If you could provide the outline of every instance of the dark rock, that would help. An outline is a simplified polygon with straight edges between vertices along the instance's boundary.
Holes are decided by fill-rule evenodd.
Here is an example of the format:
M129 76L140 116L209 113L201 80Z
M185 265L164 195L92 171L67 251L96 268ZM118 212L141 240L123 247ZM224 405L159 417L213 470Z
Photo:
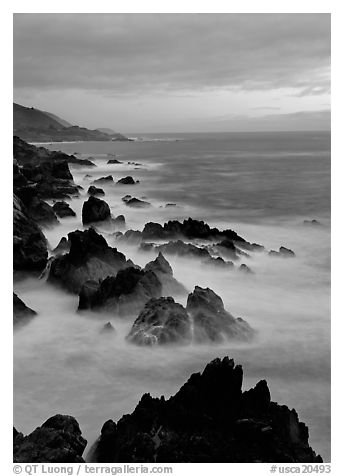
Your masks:
M221 269L227 268L233 268L234 266L234 264L230 261L226 261L221 257L215 257L209 256L208 258L203 261L204 264L214 266Z
M124 235L119 238L121 239L119 240L124 241L130 244L137 244L141 243L142 239L142 235L140 231L136 230L127 230L124 234Z
M105 195L105 193L103 189L95 187L93 185L89 187L87 193L90 195Z
M113 176L111 175L108 176L99 178L100 179L96 179L92 182L95 183L108 183L113 182Z
M13 294L13 326L17 326L25 324L31 320L37 313L26 305L14 292Z
M103 327L101 331L101 333L106 334L104 333L108 334L111 333L111 334L115 333L115 329L112 325L111 322L107 322Z
M119 271L116 276L110 276L104 279L96 288L95 283L85 283L80 292L79 297L79 310L89 309L106 311L122 316L134 313L138 313L149 299L153 297L160 297L162 292L162 287L161 283L153 271L146 271L133 267L129 267Z
M186 311L182 305L175 302L172 297L161 297L161 298L149 300L135 321L131 330L127 337L127 340L138 345L160 345L176 343L191 343L191 331L190 320Z
M304 220L303 223L305 226L322 226L322 225L318 220L314 219L310 220Z
M82 222L84 225L87 224L105 220L109 219L111 215L109 206L106 202L93 196L90 196L87 201L84 202L82 210Z
M52 250L52 253L55 255L59 255L64 254L70 251L70 242L66 237L62 237L60 241L56 247Z
M142 208L147 207L152 205L149 202L143 201L134 197L127 200L125 200L125 204L132 207Z
M117 184L134 185L136 183L134 179L130 176L128 176L126 177L121 179L117 181Z
M107 161L107 164L121 164L124 162L119 161L116 159L111 159Z
M204 289L198 286L196 286L193 292L188 296L186 309L192 318L194 327L194 338L196 342L220 342L228 339L243 340L248 340L252 339L254 332L247 322L240 318L236 318L224 309L222 299L209 288Z
M76 216L76 213L72 210L67 202L63 201L59 201L59 202L54 203L53 208L54 211L58 217L62 218L72 216Z
M162 284L162 294L166 296L182 294L188 293L187 292L186 288L173 277L173 272L172 268L161 252L159 252L158 256L155 260L150 262L145 266L144 271L153 271L156 275Z
M190 243L185 243L180 240L176 241L171 241L166 244L156 246L157 250L167 254L176 255L184 257L200 258L205 259L209 259L210 255L207 249L198 247Z
M32 433L27 436L23 436L22 433L14 432L13 447L13 462L18 463L80 463L84 462L82 455L87 443L87 442L82 436L78 422L73 417L65 415L56 415L47 420L42 426L35 429Z
M266 381L262 380L253 388L246 392L242 391L243 370L226 356L222 361L217 358L206 366L202 374L194 373L175 395L166 400L152 397L148 394L144 394L132 414L123 416L117 424L110 419L103 425L100 437L95 446L93 460L100 463L235 463L239 462L290 463L318 463L323 461L308 444L308 430L305 424L300 422L296 412L271 401L270 394Z
M125 219L124 215L118 215L113 221L115 225L116 225L120 227L124 227L125 225Z
M122 201L126 202L132 198L132 196L130 195L124 195L126 196L122 197Z
M21 201L14 195L13 204L13 264L14 270L31 271L42 271L46 266L48 255L46 239L38 226L33 219L29 217L25 208Z
M284 257L288 258L291 257L295 257L295 253L290 249L281 246L278 252L273 250L271 250L268 254L271 256L280 257Z
M178 206L174 203L167 203L165 206L165 208L174 207Z
M239 268L238 268L240 272L242 272L248 274L253 274L253 271L245 264L241 264Z
M131 261L127 261L125 255L121 253L115 248L109 247L105 239L91 228L84 231L75 231L68 234L68 240L70 244L70 251L62 256L57 257L52 261L48 278L48 281L58 283L72 292L79 293L82 286L86 281L93 280L98 282L108 276L114 276L121 269L132 265Z
M217 244L216 246L219 251L225 256L233 260L235 260L239 259L240 250L236 247L233 241L233 240L228 239L224 239L224 240Z

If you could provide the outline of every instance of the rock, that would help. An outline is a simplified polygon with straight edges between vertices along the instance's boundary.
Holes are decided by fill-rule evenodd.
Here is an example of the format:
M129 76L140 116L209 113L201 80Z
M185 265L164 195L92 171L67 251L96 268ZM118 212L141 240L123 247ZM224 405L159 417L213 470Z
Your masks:
M194 331L194 340L201 343L206 342L221 342L227 340L251 340L254 334L254 332L247 322L240 318L236 318L224 309L222 299L209 288L206 289L196 286L193 292L188 296L186 309L193 321Z
M128 176L126 177L121 179L117 181L117 184L134 185L136 183L134 179L130 176Z
M253 271L245 264L241 264L239 268L237 269L241 272L248 274L253 274Z
M17 327L24 324L28 323L37 313L35 311L28 307L26 305L17 295L18 294L13 293L13 325Z
M118 215L113 221L113 223L119 227L124 227L125 225L125 219L124 215Z
M156 275L160 281L162 285L162 291L163 295L168 296L175 295L186 294L187 292L186 288L173 277L173 272L172 268L161 252L159 252L158 256L155 260L148 263L147 264L144 269L146 271L153 271Z
M196 258L207 259L211 256L206 248L201 248L189 243L185 243L180 240L175 241L171 241L166 244L160 245L155 247L157 250L167 254L176 255L184 257L189 257Z
M65 415L55 415L47 420L42 426L37 428L28 436L24 436L15 430L13 442L13 461L16 463L84 463L82 455L87 443L87 442L82 436L78 422L73 417Z
M67 202L63 201L59 201L59 202L54 203L53 207L52 207L57 216L61 218L72 216L76 216L76 213L72 210Z
M25 208L21 201L14 195L13 204L13 264L14 270L27 271L42 271L46 265L48 256L47 243L46 239L38 226L33 219L29 217Z
M15 192L17 196L25 207L26 212L28 216L34 220L37 224L44 225L55 225L59 223L52 207L47 203L40 198L39 198L37 190L35 184L31 184L20 187L14 187Z
M103 425L100 436L95 445L91 461L99 463L231 463L245 462L282 463L322 463L321 459L308 444L308 429L305 424L300 422L296 412L271 401L269 389L265 380L261 380L256 386L248 391L242 392L243 368L226 357L222 360L216 358L206 366L203 373L194 373L175 395L166 400L164 397L154 398L145 393L132 414L123 416L117 424L110 419Z
M87 193L90 195L105 195L105 193L103 189L95 187L93 185L89 187Z
M107 161L107 164L121 164L124 162L119 161L116 159L111 159Z
M60 241L56 247L52 250L52 253L55 255L60 255L69 252L70 248L70 242L66 237L62 237Z
M322 225L318 220L314 219L310 220L304 220L303 223L305 226L322 226Z
M191 239L202 239L206 240L227 239L240 242L245 242L244 238L240 237L237 233L232 230L226 230L220 231L216 228L210 228L210 226L203 221L195 220L191 218L186 219L182 223L176 220L167 222L163 226L157 223L150 222L145 225L143 232L143 237L145 240L164 239L174 239L184 237Z
M84 202L82 210L82 222L84 225L87 224L106 220L111 217L110 208L106 202L93 196L90 196L87 201Z
M108 311L112 314L123 316L139 312L150 298L155 297L160 297L162 292L162 287L161 283L153 271L146 271L133 267L120 270L115 276L106 277L96 288L95 283L85 283L80 292L79 297L79 310L91 309L97 311Z
M233 241L234 240L226 239L216 245L217 249L225 256L231 258L229 259L235 260L239 259L240 250L237 249Z
M75 231L68 234L68 240L70 244L70 249L68 253L57 257L52 261L48 278L48 281L59 284L74 293L79 293L83 285L86 281L93 280L97 282L107 277L116 275L119 270L132 265L131 261L127 261L125 255L121 253L115 248L109 247L105 239L91 228L84 231Z
M149 300L135 321L131 330L127 337L127 340L138 345L161 345L177 343L191 343L191 331L190 320L185 309L181 304L175 303L172 297L161 297L161 298Z
M295 257L295 253L290 249L281 246L278 252L273 250L271 250L268 254L271 256L280 257L284 257L288 258L291 257Z
M113 176L111 175L108 176L99 178L100 179L96 179L92 182L95 183L108 183L113 182Z
M225 261L222 257L216 257L209 256L208 258L203 261L203 263L207 265L214 266L217 268L223 269L226 268L233 268L234 266L233 262L229 261Z
M88 174L87 173L84 177L84 179L88 178L92 178L92 175Z
M115 333L115 329L112 325L111 322L107 322L103 327L101 331L101 333L106 334L111 334Z
M126 196L122 197L122 201L126 202L132 198L132 196L130 195L124 195Z
M165 208L174 207L178 206L175 204L177 203L167 203L165 206Z
M124 234L124 235L120 237L120 241L123 241L130 244L140 244L142 240L142 235L140 231L136 230L127 230Z
M134 197L135 198L131 198L125 201L125 205L138 208L142 208L147 207L152 205L149 202L143 201Z

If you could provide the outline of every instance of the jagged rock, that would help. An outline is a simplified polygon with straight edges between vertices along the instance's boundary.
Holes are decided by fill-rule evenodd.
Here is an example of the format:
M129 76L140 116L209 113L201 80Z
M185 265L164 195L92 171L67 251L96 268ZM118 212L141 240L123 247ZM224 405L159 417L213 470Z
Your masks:
M190 319L184 307L180 304L176 303L172 297L161 297L161 298L149 300L135 321L130 332L127 337L127 340L138 345L160 345L176 343L191 343L191 332Z
M115 329L112 325L111 322L107 322L102 328L101 333L103 334L107 334L111 333L111 334L115 333Z
M90 195L105 195L105 193L103 189L95 187L93 185L89 187L87 193Z
M160 252L155 260L148 263L147 264L144 269L146 271L153 271L159 279L162 284L162 294L166 296L182 294L188 293L187 292L186 288L173 277L173 272L172 268L161 252Z
M70 248L70 242L66 237L62 237L60 241L56 247L52 250L52 253L55 255L60 255L69 252Z
M235 260L239 259L239 255L242 253L235 245L233 241L233 240L228 239L224 239L219 243L215 247L225 256L233 260Z
M111 175L108 176L99 178L100 179L96 179L92 182L95 183L108 183L113 182L113 176Z
M132 265L131 260L127 261L125 255L121 253L115 248L109 247L105 239L91 228L84 231L75 231L68 234L68 240L70 244L70 251L62 256L57 257L52 261L48 278L48 281L58 283L72 292L79 293L83 284L87 281L92 280L98 281L110 276L114 276L119 270Z
M220 342L228 339L243 340L248 340L252 339L254 332L247 322L240 318L235 318L228 312L224 308L223 302L221 298L209 288L206 289L196 286L193 292L188 296L186 309L193 321L194 331L194 338L196 342Z
M82 210L82 222L84 225L87 224L106 220L111 217L110 208L106 202L93 196L90 196L87 201L84 202Z
M82 436L78 422L73 417L65 415L55 415L47 420L42 426L37 428L30 434L26 436L14 429L13 446L13 462L18 463L80 463L84 462L82 455L87 443L87 442Z
M79 295L79 310L89 309L106 311L122 316L134 313L138 313L149 299L153 297L160 297L162 292L162 287L161 283L153 271L146 271L133 267L129 267L119 271L116 276L110 276L106 278L96 287L96 283L91 283L87 282L82 288Z
M221 269L227 268L233 268L234 266L234 264L230 261L226 261L221 257L215 257L209 256L208 258L203 261L204 264L214 266Z
M305 424L300 422L296 411L272 402L267 382L263 379L251 390L243 392L242 387L243 374L242 367L226 357L222 361L217 358L207 365L202 373L194 373L175 395L166 400L162 397L156 399L145 393L132 414L123 416L117 423L109 419L103 426L100 437L95 446L91 460L100 463L220 463L254 462L275 463L318 463L323 461L308 444L308 430Z
M124 162L119 161L116 159L111 159L107 161L107 164L121 164Z
M14 190L17 196L21 201L25 208L27 215L31 218L37 223L43 225L54 225L58 224L58 220L52 207L47 203L40 198L39 199L37 188L35 184L29 184L19 187L14 186Z
M46 265L48 256L47 245L46 239L37 224L27 214L27 212L24 206L18 197L14 196L13 203L13 264L14 270L31 271L40 271L44 269Z
M291 257L295 257L295 253L290 249L281 246L278 252L273 250L272 250L268 253L270 256L281 257L287 257L287 258Z
M124 235L120 237L120 241L124 241L130 244L140 244L142 240L142 234L140 231L136 230L127 230L124 234Z
M57 216L61 218L72 216L76 216L76 213L72 210L67 202L63 201L59 201L59 202L54 203L53 207L52 207Z
M37 313L26 305L17 295L18 294L13 293L13 325L16 326L22 325L28 323Z
M128 206L140 208L151 206L152 205L148 202L132 197L134 198L132 198L125 200L125 204Z
M126 176L128 177L125 177L117 181L117 184L134 185L136 183L134 179L130 176Z
M190 243L185 243L180 240L175 241L171 241L166 244L160 245L155 247L157 250L167 254L189 257L208 259L210 255L207 249L198 247Z

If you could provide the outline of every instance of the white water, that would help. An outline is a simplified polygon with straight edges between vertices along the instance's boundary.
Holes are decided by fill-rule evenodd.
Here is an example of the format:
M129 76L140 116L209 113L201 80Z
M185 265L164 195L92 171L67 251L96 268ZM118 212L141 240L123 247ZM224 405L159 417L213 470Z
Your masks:
M194 346L151 348L134 347L123 340L136 316L129 320L110 319L117 333L101 334L100 330L109 317L101 314L80 315L76 313L78 298L41 281L32 279L16 283L15 290L25 303L37 311L39 315L28 325L14 333L14 405L15 427L26 434L55 413L75 415L90 446L99 435L103 423L110 418L117 420L124 414L132 411L144 392L157 396L174 394L193 371L201 371L212 358L228 355L244 367L244 387L249 388L260 379L267 379L273 400L297 409L300 419L309 426L312 446L326 460L330 460L330 367L329 230L327 226L316 228L303 227L295 217L283 221L269 220L252 223L232 222L224 218L210 223L221 228L231 227L250 241L260 243L273 250L284 244L295 251L296 259L269 258L266 253L251 253L251 258L241 260L255 272L252 276L233 270L217 270L190 260L167 257L173 268L175 277L191 291L195 285L208 286L222 297L226 307L232 314L245 318L259 333L252 344L230 344L218 346ZM151 198L150 193L164 164L155 162L136 170L134 165L106 165L106 156L98 156L96 169L71 169L76 182L86 188L80 198L72 199L71 206L77 213L77 217L60 220L60 225L44 231L52 248L70 231L81 229L80 212L90 180L83 177L88 172L95 178L113 173L116 179L131 174L142 182L133 186L104 185L105 199L109 204L113 215L125 214L128 228L141 229L147 221L165 221L169 219L200 215L200 209L193 204L180 203L180 208L159 208L166 203ZM109 230L103 229L109 245L116 246L137 264L144 265L154 256L137 251L137 247L116 243ZM119 199L128 193L152 201L153 207L148 209L130 209ZM78 144L72 144L69 152L77 151Z

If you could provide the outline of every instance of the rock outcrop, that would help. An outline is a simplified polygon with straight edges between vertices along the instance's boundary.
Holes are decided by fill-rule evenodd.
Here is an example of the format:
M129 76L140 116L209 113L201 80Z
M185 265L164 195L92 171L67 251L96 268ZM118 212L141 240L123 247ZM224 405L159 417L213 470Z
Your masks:
M82 210L82 221L83 225L93 223L110 219L111 215L109 206L106 202L91 195L88 200L84 202Z
M193 292L188 296L186 309L190 316L193 322L194 332L194 341L199 343L212 342L221 342L227 340L251 340L254 334L253 330L247 322L241 318L236 318L224 309L223 301L215 292L208 288L203 288L196 286Z
M26 305L17 295L18 294L13 293L13 325L16 327L23 325L29 322L37 313Z
M102 177L98 179L96 179L92 182L95 183L113 183L114 179L113 181L113 176L111 175L103 177Z
M92 196L99 195L105 195L105 193L103 189L95 187L93 185L89 187L87 193L90 195L94 195Z
M281 246L278 251L271 250L268 254L269 254L269 256L281 257L286 258L295 257L295 253L292 250L285 247Z
M46 266L48 255L47 246L47 242L41 230L34 220L28 216L26 209L18 197L14 196L13 203L13 266L15 271L42 271Z
M82 455L87 443L87 442L82 436L78 422L73 417L65 415L55 415L49 419L27 436L24 436L15 429L13 433L13 461L16 463L84 463Z
M67 202L63 201L59 201L55 203L54 203L53 207L52 207L56 215L61 218L73 216L76 216L76 213L72 210Z
M147 264L144 269L146 271L153 271L156 275L160 281L162 285L162 292L164 296L186 294L187 292L186 288L173 277L173 272L172 268L161 252L160 252L155 260L148 263Z
M151 206L151 205L149 202L135 198L136 197L127 196L125 197L122 198L122 199L125 203L128 206L136 208L143 208Z
M96 462L103 463L125 462L130 463L228 463L240 462L289 463L318 463L323 461L308 444L308 429L305 424L299 421L296 411L271 401L270 392L266 381L262 380L253 388L248 391L242 392L243 371L241 365L237 365L226 356L223 360L215 359L207 365L202 373L194 373L175 395L166 400L162 397L156 399L145 393L132 414L123 416L117 423L109 419L102 427L100 437L95 446L92 459Z
M95 281L86 281L79 294L79 310L91 309L95 311L103 311L120 316L125 316L131 314L137 314L143 307L149 299L160 297L162 293L162 284L153 271L146 271L133 267L127 267L126 269L122 269L114 276L109 276L99 283Z
M184 307L180 304L176 303L172 297L161 297L161 298L149 300L135 321L130 332L127 337L127 340L138 345L161 345L177 343L190 343L192 337L191 332L190 319Z
M131 185L135 185L136 182L135 181L131 176L127 176L117 181L117 184Z
M132 265L131 261L127 261L125 255L121 253L115 248L109 247L105 239L92 228L84 231L75 231L68 234L68 240L70 248L69 252L61 256L56 257L51 264L48 277L48 281L59 284L72 292L79 293L83 285L86 281L93 280L97 282L104 279L108 276L115 276L119 270Z

